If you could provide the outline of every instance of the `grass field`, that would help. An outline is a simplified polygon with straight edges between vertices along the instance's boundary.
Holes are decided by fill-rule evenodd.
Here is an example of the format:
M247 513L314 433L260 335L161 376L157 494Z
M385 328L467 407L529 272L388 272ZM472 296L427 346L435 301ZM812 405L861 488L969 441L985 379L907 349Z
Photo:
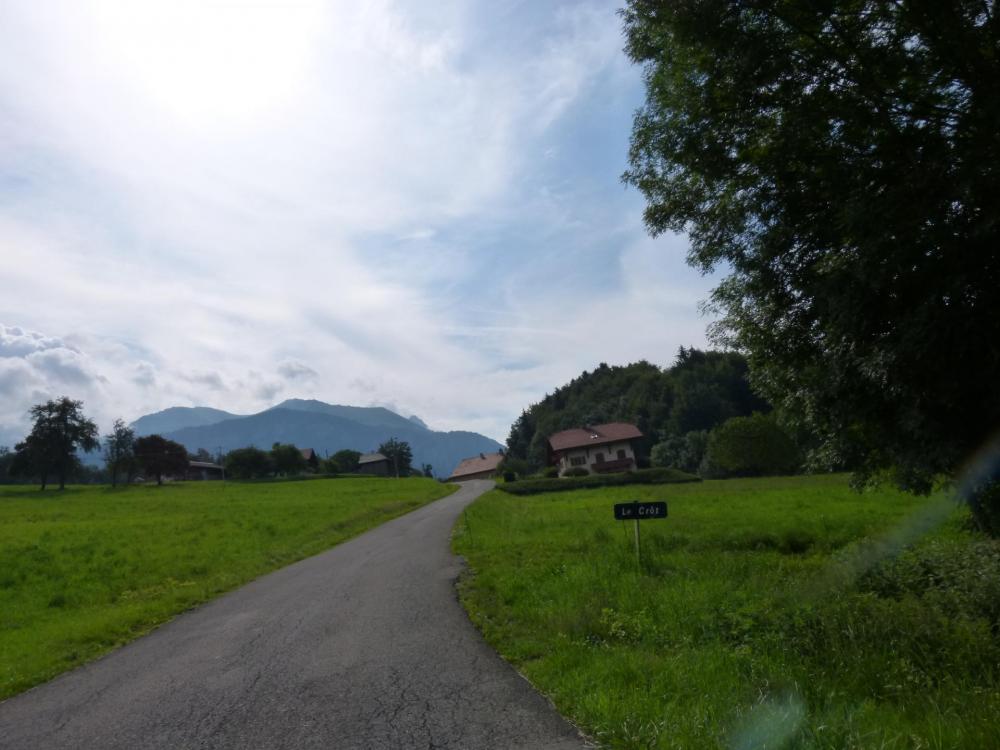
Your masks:
M466 608L489 642L592 737L612 748L1000 748L1000 546L961 530L962 511L947 497L917 498L886 490L855 494L843 476L708 481L698 484L601 489L518 497L495 491L479 499L455 528L454 547L471 565L461 593ZM634 499L668 500L669 518L642 523L643 563L640 570L634 557L631 524L613 521L612 503Z
M76 487L60 492L21 487L0 487L0 699L15 694L137 637L180 612L285 564L321 551L378 524L450 493L450 488L433 480L340 479L273 483L186 483L112 490L104 487Z

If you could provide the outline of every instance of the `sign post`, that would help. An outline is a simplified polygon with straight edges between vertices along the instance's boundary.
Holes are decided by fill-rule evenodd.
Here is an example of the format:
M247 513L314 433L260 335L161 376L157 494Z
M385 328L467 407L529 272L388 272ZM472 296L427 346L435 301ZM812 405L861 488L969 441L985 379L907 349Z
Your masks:
M644 502L635 501L628 503L619 503L614 505L614 516L616 520L634 520L634 537L637 565L641 565L640 540L640 532L639 521L666 518L667 514L667 505L665 501L653 502Z

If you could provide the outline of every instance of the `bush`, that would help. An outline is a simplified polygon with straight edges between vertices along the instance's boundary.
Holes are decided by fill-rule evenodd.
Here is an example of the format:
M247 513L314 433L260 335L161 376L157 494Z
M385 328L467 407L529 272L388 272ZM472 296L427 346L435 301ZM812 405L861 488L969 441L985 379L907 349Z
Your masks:
M699 472L704 476L712 478L766 476L794 473L799 467L801 460L798 449L790 437L777 423L773 416L756 413L748 417L734 417L723 423L710 434L706 451Z
M501 472L505 474L509 472L513 474L518 478L523 478L528 476L533 472L533 467L528 461L507 455L503 460L499 468Z
M556 478L559 476L559 472L558 467L554 466L550 466L545 468L541 473L542 476L546 478Z
M508 470L504 471L502 475L505 482L515 482L517 479L516 474L512 471Z
M586 469L582 467L571 467L564 472L563 476L569 478L590 476L590 472ZM555 475L558 476L558 469Z
M250 479L266 477L272 470L271 458L268 453L255 447L247 447L230 451L225 458L225 469L228 477L238 479Z
M1000 477L991 483L976 488L966 494L965 498L972 515L972 523L975 528L993 537L1000 537Z
M499 485L498 489L514 495L529 495L547 492L637 484L659 484L696 482L701 481L700 477L673 469L654 468L625 473L589 475L578 477L550 479L546 478L520 481L512 485Z
M709 435L708 431L692 431L682 435L674 435L653 446L651 453L651 462L654 467L674 468L693 473L697 471L703 460L706 451Z
M338 451L325 461L325 469L328 473L345 474L349 474L355 472L359 466L358 462L361 455L359 451L348 449L344 449Z

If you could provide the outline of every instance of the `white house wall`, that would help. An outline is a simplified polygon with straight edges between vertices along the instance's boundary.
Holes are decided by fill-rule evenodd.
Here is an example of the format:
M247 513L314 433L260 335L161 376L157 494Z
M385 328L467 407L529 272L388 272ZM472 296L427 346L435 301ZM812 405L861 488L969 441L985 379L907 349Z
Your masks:
M593 466L597 462L596 455L602 453L605 461L618 460L618 451L623 450L626 458L632 460L634 469L636 465L636 458L630 442L623 441L613 443L568 450L563 453L559 463L560 476L567 470L576 466L587 469L588 473L595 473ZM584 459L584 463L574 465L571 460L575 457Z

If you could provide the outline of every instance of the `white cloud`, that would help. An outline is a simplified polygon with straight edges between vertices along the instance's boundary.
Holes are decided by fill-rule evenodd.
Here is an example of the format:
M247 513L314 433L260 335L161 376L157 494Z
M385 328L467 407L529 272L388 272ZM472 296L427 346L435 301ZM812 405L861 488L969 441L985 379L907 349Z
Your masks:
M46 393L86 399L86 408L106 423L175 405L212 405L247 414L290 394L346 403L393 403L446 429L472 428L500 438L525 405L597 362L647 358L666 363L678 345L703 343L703 324L692 307L708 285L685 271L676 243L644 240L634 200L624 201L616 176L583 174L595 147L586 128L607 129L605 107L621 107L622 90L637 90L639 74L624 61L615 3L568 3L553 10L530 4L346 2L255 3L248 5L192 0L146 3L98 1L9 4L0 7L0 145L0 254L0 321L45 332L0 327L0 391L13 394L0 409L0 425L23 424L23 412ZM583 165L573 174L560 172L576 158ZM623 164L627 132L616 143Z
M314 381L320 376L316 371L301 362L290 360L286 360L278 365L277 372L288 380L301 380Z

